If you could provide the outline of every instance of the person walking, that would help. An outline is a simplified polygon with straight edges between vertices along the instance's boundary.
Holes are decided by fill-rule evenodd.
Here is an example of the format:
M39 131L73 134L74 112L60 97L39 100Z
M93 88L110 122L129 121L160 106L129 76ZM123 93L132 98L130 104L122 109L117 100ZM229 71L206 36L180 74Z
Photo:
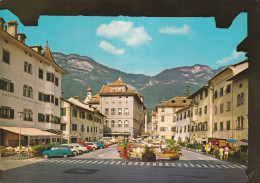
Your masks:
M126 147L124 147L123 152L123 163L126 164L127 162L128 157L128 153Z
M224 151L224 160L226 160L227 162L228 158L229 149L228 145L226 145Z
M221 146L219 150L219 155L221 161L223 158L223 154L224 150Z

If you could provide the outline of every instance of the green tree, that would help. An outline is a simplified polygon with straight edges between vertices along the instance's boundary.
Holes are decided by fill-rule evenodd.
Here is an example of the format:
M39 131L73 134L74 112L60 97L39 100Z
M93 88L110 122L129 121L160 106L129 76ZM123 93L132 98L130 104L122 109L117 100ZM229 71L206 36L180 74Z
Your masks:
M190 85L188 84L186 88L186 91L184 92L184 96L188 96L187 97L191 94L190 88Z

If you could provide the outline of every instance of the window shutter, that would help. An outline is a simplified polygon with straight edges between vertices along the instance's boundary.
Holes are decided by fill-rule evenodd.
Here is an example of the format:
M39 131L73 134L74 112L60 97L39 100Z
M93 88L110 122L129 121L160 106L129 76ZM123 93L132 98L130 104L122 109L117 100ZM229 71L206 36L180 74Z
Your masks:
M14 92L14 84L12 83L10 83L10 92Z
M13 119L14 119L14 109L10 109L10 118Z

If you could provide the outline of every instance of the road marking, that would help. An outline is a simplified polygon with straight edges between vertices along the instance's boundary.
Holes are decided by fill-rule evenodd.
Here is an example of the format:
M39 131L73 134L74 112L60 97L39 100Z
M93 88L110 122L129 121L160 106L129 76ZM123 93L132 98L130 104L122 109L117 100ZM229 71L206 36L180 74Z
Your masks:
M98 162L99 161L95 161L90 164L94 164Z
M159 163L159 166L162 166L162 163Z
M215 168L213 165L209 164L209 165L211 168Z
M114 164L116 162L114 161L113 161L109 164Z
M232 165L238 168L242 169L242 167L237 165Z
M190 164L191 167L196 167L192 164Z
M179 163L177 163L178 167L182 167L183 166Z
M219 165L215 165L216 167L221 168L223 168Z
M156 166L156 162L155 163L154 161L153 166Z
M222 166L222 167L227 168L229 168L227 166L223 165Z
M150 164L150 162L146 162L148 163L145 165L149 166Z
M134 162L129 162L128 165L130 165Z
M173 163L171 163L172 167L175 167L175 164Z
M246 168L246 166L242 165L241 166L241 167Z
M227 165L228 167L235 168L235 167L231 165Z
M198 157L198 159L202 160L206 160L204 158Z
M97 164L101 164L105 161L99 161L101 162L97 163Z
M198 164L195 165L200 168L201 166Z
M103 164L107 164L111 161L107 161Z
M85 163L87 161L85 160L82 161L82 162L79 163Z
M138 165L138 162L135 162L134 165Z
M201 165L204 166L206 168L208 168L208 166L204 164Z
M82 161L80 160L76 161L72 163L77 163Z
M85 163L90 163L94 161L92 160L91 160Z
M97 155L100 156L104 156L106 154L99 154L101 155Z
M119 161L115 164L117 165L121 163L121 161Z
M142 163L139 165L143 166L144 164L144 162L140 162Z
M183 165L186 167L188 167L188 165L186 164Z
M166 164L164 165L168 167L170 165L168 163L164 163Z

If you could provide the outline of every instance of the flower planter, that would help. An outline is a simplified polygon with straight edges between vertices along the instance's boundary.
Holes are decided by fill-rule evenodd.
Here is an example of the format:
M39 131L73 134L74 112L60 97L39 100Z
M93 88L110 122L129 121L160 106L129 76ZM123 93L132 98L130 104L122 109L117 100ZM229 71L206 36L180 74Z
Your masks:
M156 154L154 153L144 153L142 156L142 162L156 162Z

